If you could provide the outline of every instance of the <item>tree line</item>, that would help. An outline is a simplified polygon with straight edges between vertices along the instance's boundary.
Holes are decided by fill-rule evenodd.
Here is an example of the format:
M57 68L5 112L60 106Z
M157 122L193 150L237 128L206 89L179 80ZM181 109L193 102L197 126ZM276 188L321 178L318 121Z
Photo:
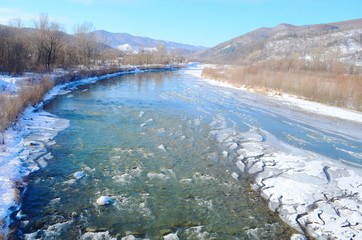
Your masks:
M74 27L74 34L71 35L64 32L61 25L57 22L51 21L47 15L43 14L34 22L34 28L24 28L20 19L14 19L10 21L8 26L0 26L0 72L12 74L20 74L26 71L41 72L45 72L55 68L62 68L67 69L75 67L90 68L97 65L103 66L129 64L133 65L162 64L169 64L177 62L181 62L185 59L174 54L168 55L164 45L157 46L157 51L151 53L141 49L137 54L127 55L119 50L112 48L107 45L107 40L96 35L93 24L85 22Z

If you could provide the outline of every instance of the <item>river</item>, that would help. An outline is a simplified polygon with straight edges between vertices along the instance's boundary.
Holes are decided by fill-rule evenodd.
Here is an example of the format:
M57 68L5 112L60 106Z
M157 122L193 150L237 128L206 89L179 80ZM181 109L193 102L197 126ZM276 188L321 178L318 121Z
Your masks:
M67 94L58 96L46 105L44 110L70 121L70 126L57 134L54 144L47 147L53 157L39 170L29 175L26 180L28 184L16 219L19 239L120 239L127 236L145 239L287 239L298 230L306 232L305 228L300 229L291 218L295 219L296 213L279 211L285 205L272 206L275 193L263 188L270 176L277 176L272 168L280 163L273 159L271 165L267 164L271 157L277 158L282 154L297 157L305 169L312 156L324 160L320 166L324 181L332 179L343 170L333 169L334 165L355 169L359 175L359 167L354 166L362 163L361 124L317 116L286 105L265 96L210 84L184 70L125 75L82 86ZM274 180L273 189L284 194L283 201L288 197ZM101 196L109 197L109 202L100 202ZM298 169L291 164L284 173L289 173L289 168ZM308 179L304 184L316 182ZM266 172L270 174L266 177L260 177ZM303 199L308 202L310 197Z

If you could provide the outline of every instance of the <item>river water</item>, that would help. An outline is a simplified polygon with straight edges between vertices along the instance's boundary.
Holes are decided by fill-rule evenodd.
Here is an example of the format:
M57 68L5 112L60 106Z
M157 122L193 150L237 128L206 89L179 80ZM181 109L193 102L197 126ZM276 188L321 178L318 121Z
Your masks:
M45 106L45 110L70 121L70 126L56 135L56 144L47 147L53 156L46 166L28 176L28 184L18 216L18 237L26 239L118 239L131 235L142 239L180 239L288 239L295 231L280 220L277 214L270 211L266 201L250 188L251 178L236 167L239 145L231 137L238 135L244 142L254 138L263 143L267 138L264 132L268 132L279 140L300 149L308 150L336 160L361 163L362 144L360 139L323 126L328 125L329 119L321 120L314 116L283 107L262 96L209 84L203 80L182 71L153 72L121 76L79 87L70 93L58 96ZM108 196L111 200L110 204L100 206L96 201L102 196ZM346 123L346 129L355 129L353 124Z

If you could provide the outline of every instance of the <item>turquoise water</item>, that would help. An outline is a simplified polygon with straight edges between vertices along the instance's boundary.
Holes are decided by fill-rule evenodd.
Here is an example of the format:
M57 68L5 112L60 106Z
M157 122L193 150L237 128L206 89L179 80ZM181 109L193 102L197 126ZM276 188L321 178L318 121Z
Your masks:
M238 92L206 84L191 75L179 71L174 72L156 72L121 76L81 87L71 93L57 97L46 106L45 110L70 120L70 127L59 133L56 139L56 144L48 147L54 158L48 161L48 166L30 175L21 210L25 217L19 223L18 232L19 238L32 239L103 239L120 238L130 235L143 239L163 239L163 235L174 233L181 239L288 239L294 231L284 224L267 206L267 202L250 190L250 177L237 172L235 164L238 155L215 137L215 132L222 132L229 136L236 131L241 134L260 129L266 130L285 142L338 159L359 163L361 159L346 151L360 151L361 142L298 121L299 113L290 118L278 113L278 107L265 102L261 105L259 97L254 95L237 96ZM97 198L108 195L112 200L111 204L103 206L97 205ZM85 176L78 179L75 175L78 171Z

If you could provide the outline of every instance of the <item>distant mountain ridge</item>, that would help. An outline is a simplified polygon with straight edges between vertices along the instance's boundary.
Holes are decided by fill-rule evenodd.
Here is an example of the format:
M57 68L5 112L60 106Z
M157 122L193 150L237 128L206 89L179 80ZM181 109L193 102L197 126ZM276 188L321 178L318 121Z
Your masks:
M162 44L166 46L166 49L175 51L179 54L184 55L190 54L195 52L207 49L206 47L200 46L195 46L187 44L172 42L161 40L156 40L151 38L145 37L134 36L130 34L126 33L114 33L103 30L97 30L96 33L98 37L102 39L106 39L108 45L114 48L116 48L127 53L130 53L138 51L140 47L147 49L153 52L157 45Z
M283 23L273 28L261 28L245 34L198 53L196 55L200 60L217 63L228 64L248 64L277 58L281 58L297 54L301 57L309 57L319 52L330 54L334 54L338 53L343 61L349 62L353 62L362 66L362 18L353 20L333 23L312 25L298 26Z

